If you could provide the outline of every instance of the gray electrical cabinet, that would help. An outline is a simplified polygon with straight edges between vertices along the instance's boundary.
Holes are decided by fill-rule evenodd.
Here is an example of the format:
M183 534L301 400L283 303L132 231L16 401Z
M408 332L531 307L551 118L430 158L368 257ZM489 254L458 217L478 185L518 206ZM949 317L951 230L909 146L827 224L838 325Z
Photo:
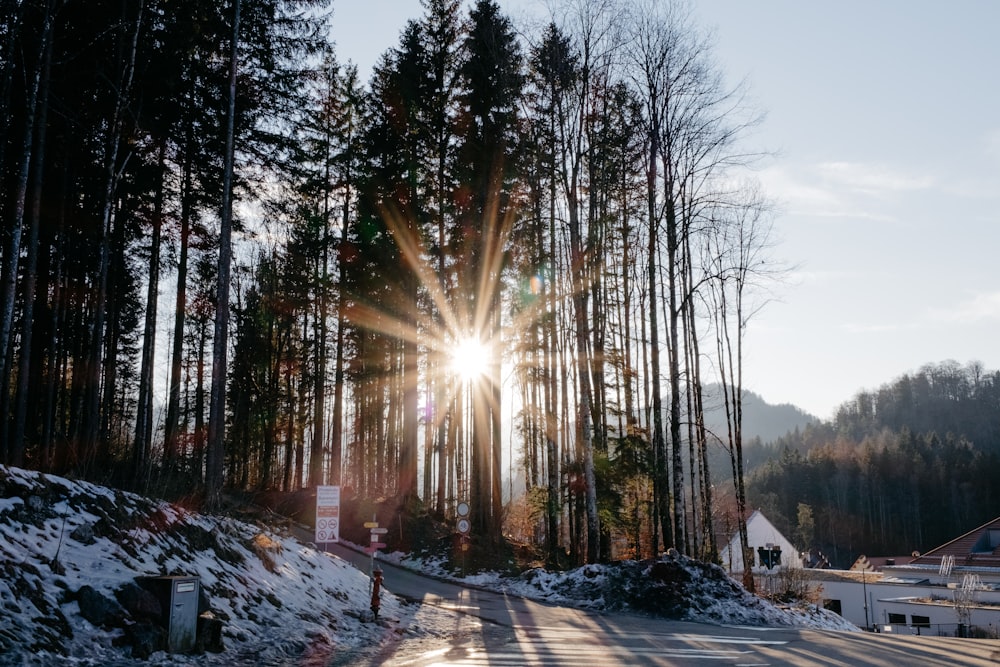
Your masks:
M159 577L144 577L141 582L144 587L155 595L161 604L162 620L167 632L167 651L174 653L190 652L196 647L200 579L196 576L163 576Z

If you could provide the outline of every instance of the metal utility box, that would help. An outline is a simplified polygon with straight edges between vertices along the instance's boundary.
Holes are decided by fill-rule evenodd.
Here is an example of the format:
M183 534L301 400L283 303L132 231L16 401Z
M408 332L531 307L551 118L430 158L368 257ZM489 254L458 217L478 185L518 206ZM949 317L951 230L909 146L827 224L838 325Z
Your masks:
M165 625L167 633L167 650L172 653L191 652L196 646L200 580L197 576L162 576L142 578L141 584L156 596L160 603L162 614L162 621Z

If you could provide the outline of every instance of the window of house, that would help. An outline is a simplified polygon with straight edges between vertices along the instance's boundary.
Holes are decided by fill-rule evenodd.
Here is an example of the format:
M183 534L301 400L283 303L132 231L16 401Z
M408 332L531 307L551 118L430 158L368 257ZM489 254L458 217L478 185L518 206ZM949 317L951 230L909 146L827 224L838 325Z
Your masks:
M911 615L911 622L914 627L930 628L930 620L928 616Z
M906 614L901 614L893 613L889 612L888 615L888 623L891 625L906 625Z
M842 615L842 607L841 600L837 599L828 599L823 601L823 607L839 615Z

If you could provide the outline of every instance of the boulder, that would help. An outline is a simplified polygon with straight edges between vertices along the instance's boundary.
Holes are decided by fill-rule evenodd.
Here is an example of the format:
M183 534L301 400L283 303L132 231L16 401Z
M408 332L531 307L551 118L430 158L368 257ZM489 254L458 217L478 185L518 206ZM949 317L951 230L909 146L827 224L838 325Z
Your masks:
M139 621L162 623L163 610L159 601L154 594L133 582L128 582L115 591L115 597L124 609L131 615L134 620Z
M152 623L135 623L126 626L124 643L131 647L132 657L139 659L146 660L155 652L165 650L167 645L165 629Z
M84 585L79 590L76 595L81 615L95 626L108 627L123 627L125 618L125 611L116 601L105 596L88 585Z

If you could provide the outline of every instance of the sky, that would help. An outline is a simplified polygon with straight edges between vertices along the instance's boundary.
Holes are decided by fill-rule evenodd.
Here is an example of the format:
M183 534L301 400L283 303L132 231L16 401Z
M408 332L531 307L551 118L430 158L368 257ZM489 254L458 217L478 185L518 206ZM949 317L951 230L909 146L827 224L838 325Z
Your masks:
M765 192L776 201L774 260L790 269L764 309L751 321L746 342L743 384L771 403L791 403L825 420L834 416L838 407L862 390L873 390L927 364L980 361L988 370L1000 370L1000 271L995 260L1000 249L1000 39L1000 3L992 0L802 2L798 0L696 0L690 5L697 24L713 33L715 61L731 85L746 80L753 103L767 118L748 140L750 146L773 154L756 168ZM405 21L423 15L419 0L334 0L333 36L340 60L357 63L364 81L380 54L396 45ZM547 16L544 0L500 0L500 6L516 20L526 13Z

